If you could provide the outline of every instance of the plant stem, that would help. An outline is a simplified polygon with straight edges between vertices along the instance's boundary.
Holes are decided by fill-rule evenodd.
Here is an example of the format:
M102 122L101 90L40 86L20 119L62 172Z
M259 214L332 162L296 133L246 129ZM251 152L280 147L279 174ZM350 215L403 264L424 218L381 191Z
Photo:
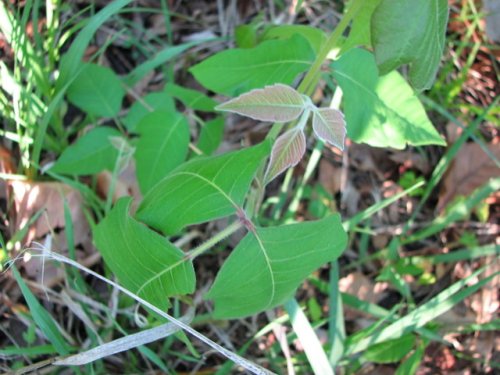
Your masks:
M241 221L237 220L216 235L200 245L191 251L187 253L186 257L192 260L194 259L208 250L224 239L231 235L244 226Z
M332 33L319 53L310 69L302 81L298 88L299 93L306 93L313 88L310 87L317 78L319 78L319 73L321 66L331 50L333 49L349 24L364 3L364 0L356 0L348 10Z

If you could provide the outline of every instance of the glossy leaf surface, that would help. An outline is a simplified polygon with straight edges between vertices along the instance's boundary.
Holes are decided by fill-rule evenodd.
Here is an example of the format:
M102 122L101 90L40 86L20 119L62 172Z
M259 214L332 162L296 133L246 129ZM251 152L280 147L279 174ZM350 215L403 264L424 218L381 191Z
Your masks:
M190 71L203 86L212 91L229 96L235 96L248 91L277 83L292 84L297 75L309 69L315 57L314 53L308 41L299 35L295 35L291 38L286 40L273 40L262 42L256 48L242 49L232 49L221 52L192 67Z
M213 285L206 297L215 301L215 316L221 318L235 318L251 315L274 307L283 303L293 296L294 292L303 280L316 269L327 262L336 259L346 247L347 237L341 224L340 215L333 215L322 220L269 228L256 228L255 233L249 232L227 259L219 272Z
M137 218L148 225L169 235L176 234L185 226L204 222L234 214L242 204L251 182L257 169L264 158L268 155L269 149L268 143L264 143L257 146L217 156L197 158L183 164L154 186L144 198L137 212Z
M262 121L277 122L288 122L297 119L303 111L306 104L304 98L292 87L281 84L276 84L271 86L267 86L262 89L255 89L217 106L216 109L222 111L232 112L258 120Z
M430 144L445 145L445 143L434 128L417 96L399 73L394 72L379 78L374 56L370 52L360 49L353 49L344 54L340 59L332 63L333 74L344 92L344 109L349 137L356 142L369 144L376 147L390 147L398 149L402 149L408 144L417 146Z
M172 112L155 111L145 116L136 127L140 136L137 143L135 155L138 182L142 193L145 193L159 181L186 159L190 139L189 126L185 117L178 113Z
M117 277L122 285L139 296L158 307L164 309L169 306L168 297L175 295L180 295L194 292L195 286L195 276L193 267L191 262L185 261L183 252L157 233L132 218L128 214L131 198L122 198L100 224L94 229L94 240L106 263Z
M404 64L409 64L409 77L412 84L417 90L421 90L430 88L434 80L444 48L449 9L447 0L383 0L373 13L371 34L376 60L382 75Z

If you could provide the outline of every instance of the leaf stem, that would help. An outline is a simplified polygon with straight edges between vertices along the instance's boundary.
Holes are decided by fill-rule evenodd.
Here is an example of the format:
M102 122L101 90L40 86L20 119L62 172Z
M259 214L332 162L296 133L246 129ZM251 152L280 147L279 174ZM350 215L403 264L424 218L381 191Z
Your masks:
M214 246L218 243L237 231L245 225L239 220L237 220L214 236L191 251L186 254L186 258L193 261L197 257L205 252Z
M351 21L364 3L364 0L357 0L353 4L342 18L337 26L331 34L319 53L310 69L297 89L301 93L306 94L313 89L312 85L319 77L319 72L322 64L332 49L333 49Z

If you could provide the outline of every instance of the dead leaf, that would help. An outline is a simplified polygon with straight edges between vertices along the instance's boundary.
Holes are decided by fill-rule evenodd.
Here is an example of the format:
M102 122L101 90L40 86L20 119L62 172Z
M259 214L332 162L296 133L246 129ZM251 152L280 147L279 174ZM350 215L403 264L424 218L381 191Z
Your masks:
M363 274L359 272L354 272L339 280L339 290L342 292L351 294L364 301L372 303L376 303L383 297L383 293L387 288L387 283L379 282L375 283L369 278Z
M451 164L444 177L437 206L437 211L440 212L454 198L459 195L468 196L477 188L485 184L490 178L499 176L500 170L479 145L475 143L465 143L462 147ZM488 147L491 152L498 158L500 158L500 143L491 143Z
M40 240L48 233L58 228L62 229L66 226L64 215L64 200L66 200L71 214L74 236L75 245L85 242L89 234L90 230L83 211L83 199L79 191L67 185L57 182L40 182L18 181L9 181L8 183L13 196L14 206L14 220L11 220L12 225L11 229L13 234L25 226L34 215L41 210L45 211L41 215L29 229L27 234L23 241L23 246L29 246L35 240ZM59 250L66 250L65 236L60 236L65 242L56 244Z
M423 155L419 153L408 151L396 151L389 156L391 160L399 164L401 164L407 169L416 169L425 174L429 174L430 170L429 160Z
M329 160L321 159L319 166L319 181L325 190L333 196L339 192L341 188L341 184L342 168L334 166Z
M135 172L135 163L131 160L115 182L115 188L112 200L114 202L120 198L126 196L132 196L134 199L134 204L138 203L142 198L138 185ZM103 171L97 175L97 192L104 200L107 195L114 176L109 171ZM132 212L135 212L135 207L132 207Z

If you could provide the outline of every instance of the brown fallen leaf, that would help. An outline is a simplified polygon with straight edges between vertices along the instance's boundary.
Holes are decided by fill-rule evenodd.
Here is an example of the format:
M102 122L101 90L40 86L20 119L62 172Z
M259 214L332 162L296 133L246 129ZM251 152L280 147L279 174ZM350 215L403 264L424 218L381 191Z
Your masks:
M331 194L332 196L340 192L341 184L342 168L334 166L329 160L321 159L319 166L319 182L327 192Z
M132 212L135 212L135 207L142 198L138 185L135 172L135 163L131 160L121 174L120 174L115 182L114 190L112 200L114 202L120 198L126 196L131 196L134 198L133 202ZM97 175L97 193L105 200L112 182L113 176L109 171L103 171Z
M44 211L29 229L26 236L23 241L22 246L30 246L32 241L41 239L48 233L58 228L62 229L66 226L64 215L64 199L66 199L71 215L73 227L75 245L82 243L87 239L90 231L88 224L83 211L83 199L79 191L67 185L57 182L8 181L10 192L13 198L14 206L13 218L11 220L11 233L14 234L25 226L34 215L41 210ZM66 250L66 243L57 245L60 250Z
M479 145L475 143L465 143L462 147L451 164L444 177L437 206L437 211L441 212L445 206L457 196L461 195L466 196L470 194L477 188L485 184L489 179L500 175L500 170ZM500 158L500 143L491 143L488 147L491 152L498 158Z

